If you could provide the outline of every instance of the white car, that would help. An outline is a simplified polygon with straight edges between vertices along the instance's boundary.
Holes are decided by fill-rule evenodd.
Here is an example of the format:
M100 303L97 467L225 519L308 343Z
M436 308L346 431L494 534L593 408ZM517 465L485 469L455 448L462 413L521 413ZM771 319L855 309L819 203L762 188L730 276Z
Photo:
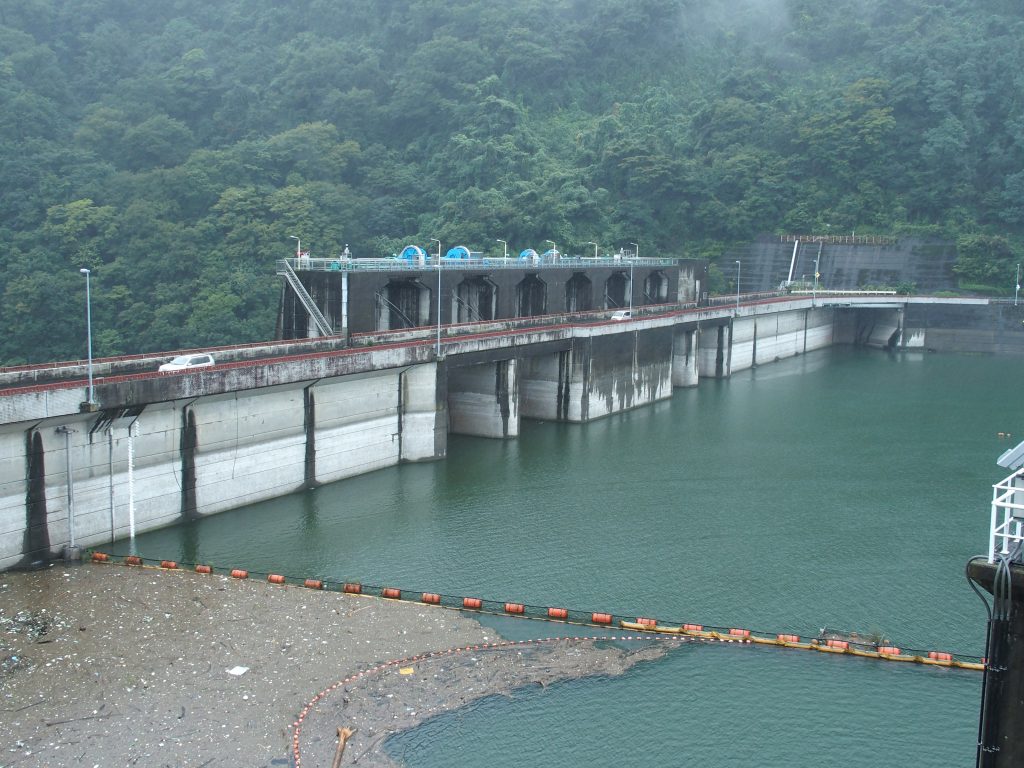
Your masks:
M613 321L618 321L629 320L633 317L631 311L627 310L621 310L613 313L610 319Z
M158 369L159 372L171 372L192 370L198 368L209 367L215 365L215 361L212 355L206 354L189 354L175 357L170 362L160 365Z

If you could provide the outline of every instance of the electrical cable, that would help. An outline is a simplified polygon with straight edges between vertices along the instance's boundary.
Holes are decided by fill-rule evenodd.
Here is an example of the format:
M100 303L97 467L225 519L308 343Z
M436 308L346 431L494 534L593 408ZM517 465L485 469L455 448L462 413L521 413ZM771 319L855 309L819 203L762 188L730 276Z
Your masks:
M982 691L982 707L979 719L979 732L977 754L977 768L990 768L995 765L1000 748L998 742L1000 734L1000 715L997 706L1002 697L1007 667L1006 657L1009 650L1013 613L1011 564L1020 561L1022 542L1017 541L1007 553L998 555L992 585L992 607L989 613L988 631L986 641L986 662ZM972 558L969 564L980 558ZM979 592L979 597L988 605Z

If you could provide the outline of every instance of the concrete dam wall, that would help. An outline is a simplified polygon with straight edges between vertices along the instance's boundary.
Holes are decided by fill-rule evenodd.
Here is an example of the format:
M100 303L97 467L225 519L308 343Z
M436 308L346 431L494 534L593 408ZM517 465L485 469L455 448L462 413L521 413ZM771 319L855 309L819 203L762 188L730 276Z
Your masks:
M438 357L432 344L356 350L238 364L187 374L97 383L97 410L79 410L86 393L78 386L6 391L0 402L0 569L52 558L67 545L90 546L259 501L397 464L445 458L449 432L505 439L517 437L523 418L582 423L670 397L674 387L695 387L702 378L722 378L742 370L841 343L945 349L957 351L974 343L985 351L1024 354L1024 307L917 305L814 306L806 299L782 299L738 308L706 308L624 322L559 326L517 334L483 334L450 340Z
M868 286L884 286L913 285L915 291L926 293L956 289L959 282L952 270L957 255L955 246L947 242L914 238L886 239L822 236L818 237L784 238L765 236L753 242L742 255L742 288L746 291L772 291L789 280L813 282L816 267L819 274L818 283L825 290L854 290Z

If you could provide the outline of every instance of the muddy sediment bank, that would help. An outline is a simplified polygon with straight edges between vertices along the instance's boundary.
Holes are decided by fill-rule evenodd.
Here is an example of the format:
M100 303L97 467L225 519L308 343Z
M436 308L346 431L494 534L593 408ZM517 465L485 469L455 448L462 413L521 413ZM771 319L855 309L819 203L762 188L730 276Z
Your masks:
M453 651L500 642L494 633L456 610L186 572L88 564L0 574L0 766L288 766L293 761L293 724L301 717L302 766L331 765L340 726L356 728L345 755L345 764L391 766L381 747L386 737L439 713L525 685L596 674L620 674L634 663L663 654L664 645L626 649L585 640L502 646L471 653ZM552 625L550 634L568 634L561 625Z
M531 684L543 686L571 678L620 675L637 663L662 657L669 648L686 640L647 638L630 649L598 639L580 638L562 638L457 648L419 658L397 660L340 682L323 692L302 712L296 750L302 766L330 768L336 752L341 727L355 731L345 744L345 762L378 768L398 768L383 751L388 736L417 726L429 718L464 707L489 696L502 695Z

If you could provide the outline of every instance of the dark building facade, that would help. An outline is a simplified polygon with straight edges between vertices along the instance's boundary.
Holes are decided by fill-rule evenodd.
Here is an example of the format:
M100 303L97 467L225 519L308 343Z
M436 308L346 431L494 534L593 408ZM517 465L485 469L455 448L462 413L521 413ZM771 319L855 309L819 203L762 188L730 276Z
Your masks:
M278 338L289 339L332 334L346 335L399 329L595 311L613 311L648 305L696 302L706 284L707 263L702 260L617 258L493 259L443 259L439 260L365 259L342 260L294 258L278 263L278 273L285 277L278 318ZM317 310L323 316L319 326L315 318Z

